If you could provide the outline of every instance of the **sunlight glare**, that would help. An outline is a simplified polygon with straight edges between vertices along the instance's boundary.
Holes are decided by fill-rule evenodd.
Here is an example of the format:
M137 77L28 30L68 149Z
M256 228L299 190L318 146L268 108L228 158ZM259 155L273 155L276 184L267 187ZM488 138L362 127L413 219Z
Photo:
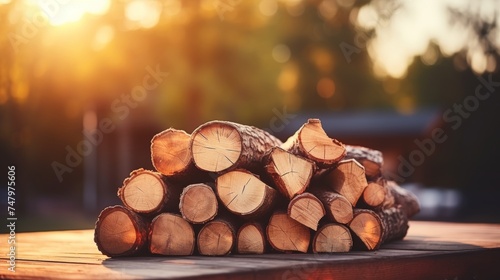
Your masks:
M110 0L71 0L60 3L56 1L49 2L51 1L38 0L38 5L41 11L42 11L46 14L51 25L56 26L79 21L85 14L103 15L107 12L110 6Z
M132 28L136 27L141 28L151 28L155 26L159 21L161 13L161 4L157 1L144 1L136 0L128 3L126 7L125 14L128 20L133 24Z

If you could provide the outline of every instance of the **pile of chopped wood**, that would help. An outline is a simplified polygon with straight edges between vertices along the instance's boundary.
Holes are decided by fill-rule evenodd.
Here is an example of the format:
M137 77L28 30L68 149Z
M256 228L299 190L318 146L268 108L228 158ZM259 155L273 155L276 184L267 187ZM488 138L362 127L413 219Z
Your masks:
M151 142L151 158L156 171L134 170L117 191L123 205L108 207L101 212L96 223L94 238L98 248L104 254L112 257L148 254L171 255L224 255L232 253L247 254L262 254L268 252L309 252L320 253L347 252L353 249L376 250L382 243L404 238L408 229L408 219L419 211L419 205L415 196L395 183L384 179L381 172L383 161L381 152L363 147L345 145L327 135L318 119L311 119L284 143L266 131L250 126L224 121L211 121L200 126L190 135L183 131L170 128L154 136Z

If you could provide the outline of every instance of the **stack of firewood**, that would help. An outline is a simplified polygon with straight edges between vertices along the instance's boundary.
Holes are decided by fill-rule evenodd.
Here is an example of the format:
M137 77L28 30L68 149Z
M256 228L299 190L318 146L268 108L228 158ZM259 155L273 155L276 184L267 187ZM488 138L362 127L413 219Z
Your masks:
M232 253L247 254L262 254L268 252L309 252L320 253L347 252L354 248L374 251L384 242L405 238L408 228L408 219L419 211L419 205L415 196L393 182L385 180L381 172L383 161L381 152L363 147L345 145L327 135L318 119L311 119L284 143L269 133L255 127L224 121L211 121L200 126L190 135L183 131L170 128L154 136L151 142L151 158L156 171L140 169L133 171L118 190L118 195L123 204L106 208L100 214L96 223L94 238L98 248L104 254L112 257L145 254L174 255L224 255Z

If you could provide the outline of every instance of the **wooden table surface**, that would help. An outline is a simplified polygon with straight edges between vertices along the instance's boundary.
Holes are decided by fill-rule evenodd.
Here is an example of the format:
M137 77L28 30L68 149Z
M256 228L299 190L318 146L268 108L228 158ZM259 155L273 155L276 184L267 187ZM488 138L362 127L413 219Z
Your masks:
M110 259L100 253L93 242L93 230L84 230L20 233L16 235L17 254L16 259L16 272L10 272L7 268L7 234L0 235L2 249L0 278L19 279L41 278L50 279L172 279L176 278L193 279L348 279L500 279L500 224L465 224L411 221L409 233L404 240L386 244L379 250L370 252L352 251L348 253L326 254L299 254L234 255L223 257L204 257L200 256L178 257L137 257Z

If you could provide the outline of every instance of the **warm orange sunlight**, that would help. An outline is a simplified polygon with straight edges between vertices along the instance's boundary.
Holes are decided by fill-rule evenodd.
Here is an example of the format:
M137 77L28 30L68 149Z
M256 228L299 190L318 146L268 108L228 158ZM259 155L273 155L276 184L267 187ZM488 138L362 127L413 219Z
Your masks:
M80 0L58 1L32 0L28 2L34 2L42 12L46 14L51 25L56 26L79 21L85 14L103 15L108 11L110 4L110 0Z
M413 63L415 57L422 56L428 51L428 44L433 43L438 45L441 52L446 57L467 48L467 59L475 73L482 73L487 70L489 71L495 68L494 62L476 45L468 40L474 30L454 27L450 28L448 24L450 20L448 15L450 7L460 9L477 9L478 13L486 18L498 16L494 14L495 1L483 1L480 10L473 3L463 0L451 0L443 1L423 0L421 1L402 1L403 5L391 16L390 23L380 18L376 11L376 1L361 7L357 13L357 23L361 28L370 29L374 28L377 36L367 44L369 53L373 61L373 70L375 75L382 78L388 76L395 78L402 78L406 76L408 67ZM382 14L387 13L387 10L381 10ZM432 59L423 62L429 63Z

